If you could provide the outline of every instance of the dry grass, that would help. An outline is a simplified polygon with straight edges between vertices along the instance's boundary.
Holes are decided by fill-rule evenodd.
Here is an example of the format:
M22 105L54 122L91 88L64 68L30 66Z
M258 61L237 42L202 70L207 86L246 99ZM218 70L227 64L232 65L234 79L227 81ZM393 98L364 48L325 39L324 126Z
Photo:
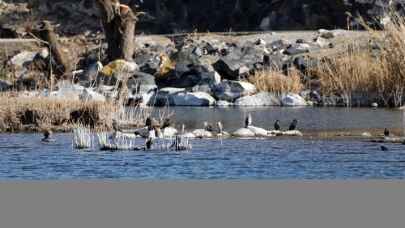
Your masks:
M86 102L55 99L40 97L17 97L8 93L2 95L0 98L0 131L14 131L31 130L38 131L42 129L49 128L56 130L69 130L73 128L75 124L80 123L93 128L108 129L112 126L112 117L116 110L116 107L109 103Z
M366 51L358 50L354 52L349 51L343 55L333 58L329 58L323 61L318 67L315 74L320 79L321 91L323 95L339 95L343 96L345 103L351 107L353 94L362 94L371 95L376 89L376 82L379 78L378 69L379 65L375 58L371 56L371 54Z
M291 92L294 93L299 93L304 87L301 81L300 73L294 69L289 71L287 76L283 74L280 70L266 70L257 72L249 78L249 82L253 83L259 91L271 92L278 94L283 94Z
M351 103L353 94L363 94L363 96L375 96L378 101L384 105L397 107L403 105L405 88L405 18L393 14L392 19L393 22L387 25L383 31L378 31L368 28L370 34L372 39L368 48L360 47L353 47L349 49L342 55L332 58L327 58L322 61L315 73L321 83L321 90L324 95L332 95L339 94L344 97L348 106L351 106Z

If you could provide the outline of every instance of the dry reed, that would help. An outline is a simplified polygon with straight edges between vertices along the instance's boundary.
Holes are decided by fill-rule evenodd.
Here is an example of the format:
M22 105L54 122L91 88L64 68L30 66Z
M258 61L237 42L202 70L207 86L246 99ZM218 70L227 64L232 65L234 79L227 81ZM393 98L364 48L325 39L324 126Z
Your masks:
M288 75L284 75L280 70L274 69L267 70L259 71L247 79L254 84L259 91L270 92L277 94L284 94L292 92L293 93L299 93L304 87L301 81L301 78L299 73L297 70L293 69L288 72Z
M107 129L111 128L113 115L115 113L116 107L109 103L91 102L85 102L70 100L55 99L43 97L18 97L6 92L0 98L0 131L20 131L29 129L37 131L46 128L50 128L56 130L68 130L73 129L75 124L80 123L93 128Z
M387 24L382 31L376 31L369 27L367 28L371 38L370 44L366 47L357 45L353 45L345 51L342 55L331 58L326 58L322 60L315 72L316 77L320 80L322 93L327 96L339 94L344 97L348 106L352 106L352 98L353 94L362 94L363 97L375 97L375 100L385 106L391 106L395 107L402 106L404 101L405 83L405 18L394 14L391 18L391 23Z

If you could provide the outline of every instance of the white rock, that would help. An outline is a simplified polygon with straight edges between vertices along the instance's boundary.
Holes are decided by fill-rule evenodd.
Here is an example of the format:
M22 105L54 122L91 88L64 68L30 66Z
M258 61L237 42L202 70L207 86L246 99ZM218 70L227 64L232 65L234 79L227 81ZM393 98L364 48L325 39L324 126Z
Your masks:
M233 105L233 103L227 101L221 100L220 100L216 102L216 106L221 107L228 107Z
M176 136L178 133L177 129L176 129L172 127L168 127L164 128L162 132L163 136L164 137L168 137L168 138Z
M197 129L193 131L192 134L195 135L196 138L212 138L213 136L214 135L210 132L203 129Z
M283 96L281 100L282 105L285 106L306 106L308 105L304 98L303 98L297 94L290 93L288 94Z
M293 130L291 131L286 131L282 133L284 136L297 136L302 137L303 135L303 133L297 130Z
M318 37L315 42L316 42L316 43L319 47L324 48L328 47L330 44L330 43L327 39L320 37Z
M196 135L192 134L194 133L189 132L182 135L183 138L190 138L193 139L191 138L196 138Z
M255 133L249 129L247 128L241 128L237 130L232 134L232 135L236 137L242 137L240 138L249 137L255 137Z
M247 128L255 134L255 136L260 137L264 137L268 136L268 131L262 128L257 127L253 126L250 126Z
M10 59L10 63L14 66L23 67L24 64L29 62L33 61L33 60L37 54L37 52L24 51L16 55Z
M265 92L261 92L257 94L249 96L242 97L236 100L234 104L237 106L280 106L281 104L280 99L275 95L271 93Z

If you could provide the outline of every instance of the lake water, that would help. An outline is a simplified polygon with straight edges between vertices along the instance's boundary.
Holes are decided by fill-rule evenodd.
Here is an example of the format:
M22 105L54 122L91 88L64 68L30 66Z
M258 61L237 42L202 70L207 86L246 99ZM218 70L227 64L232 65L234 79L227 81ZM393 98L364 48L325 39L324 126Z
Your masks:
M41 134L1 134L0 139L0 180L42 180L103 179L146 180L167 179L173 180L194 179L360 179L401 179L405 177L405 145L386 144L390 151L382 152L379 144L360 139L335 139L331 140L300 138L281 138L261 139L193 140L193 150L188 152L150 151L152 152L134 151L104 152L98 151L77 151L72 149L72 139L70 134L55 134L56 142L51 144L40 144ZM300 119L300 127L305 130L356 129L380 128L387 127L398 128L403 127L403 113L400 111L364 109L319 109L315 108L293 109L278 108L256 109L220 109L198 108L175 108L175 113L178 123L181 118L189 127L199 126L202 120L216 121L220 120L224 122L225 127L236 128L248 112L252 113L256 125L270 128L274 119L278 119L287 124L292 118ZM140 144L144 141L139 139Z

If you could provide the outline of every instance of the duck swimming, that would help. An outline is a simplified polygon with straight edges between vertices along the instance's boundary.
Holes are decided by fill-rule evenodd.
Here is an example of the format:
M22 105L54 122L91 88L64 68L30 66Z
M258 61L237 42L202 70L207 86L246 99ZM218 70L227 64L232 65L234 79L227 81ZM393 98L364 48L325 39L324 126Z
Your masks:
M52 132L51 130L46 130L43 135L44 136L41 141L45 143L53 142L54 141L51 137L53 133Z

